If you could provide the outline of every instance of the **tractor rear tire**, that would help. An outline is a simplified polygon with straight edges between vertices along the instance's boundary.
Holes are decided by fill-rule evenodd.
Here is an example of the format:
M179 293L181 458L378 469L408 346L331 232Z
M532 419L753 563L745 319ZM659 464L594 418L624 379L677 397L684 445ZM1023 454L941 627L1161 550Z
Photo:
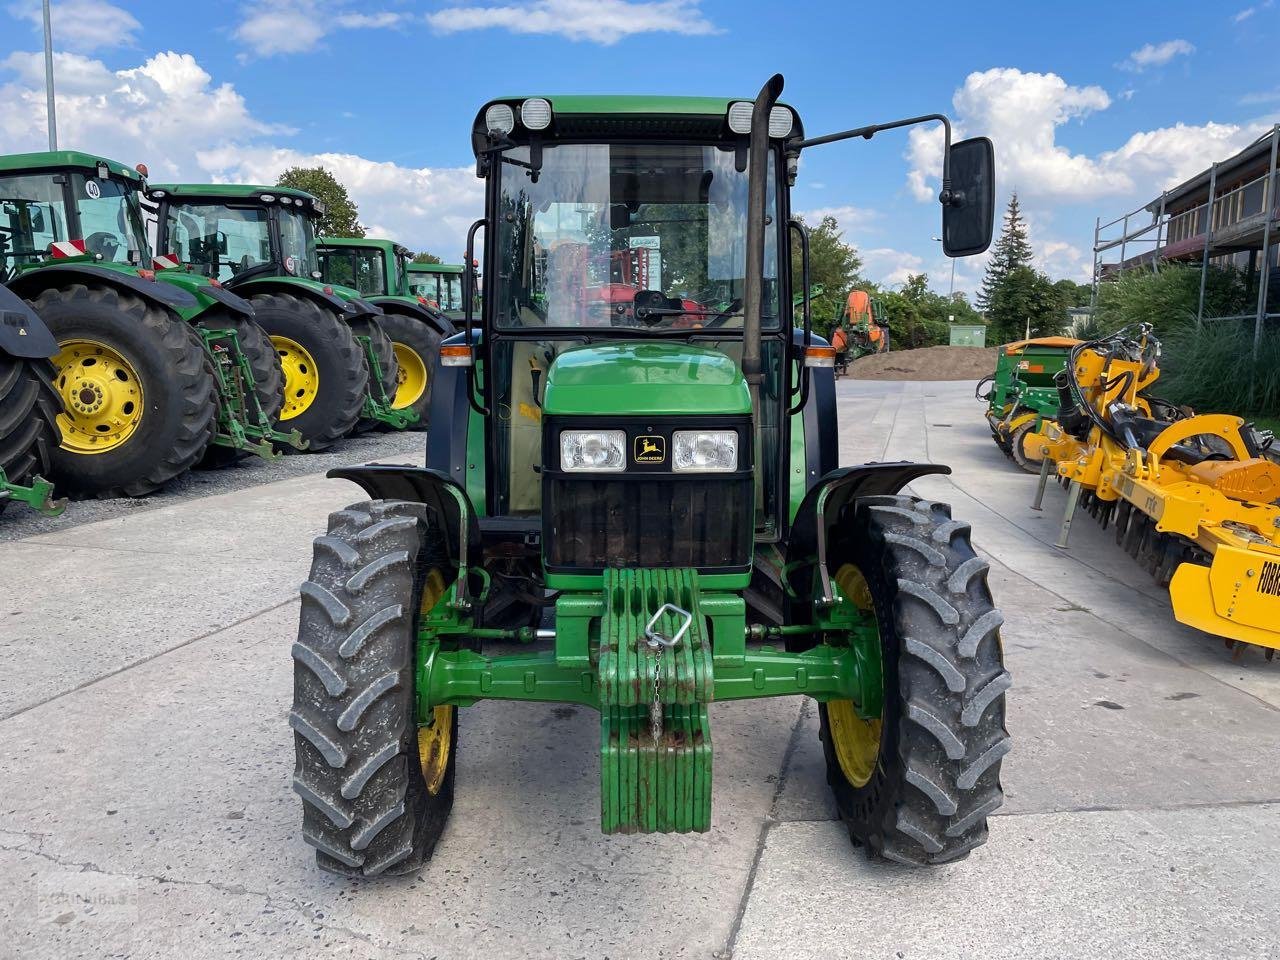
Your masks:
M432 384L441 341L440 334L424 321L404 314L387 313L378 321L391 341L397 360L396 392L393 406L397 409L410 408L417 412L419 421L408 429L424 431L428 426Z
M1040 474L1042 460L1034 460L1028 457L1024 451L1023 441L1027 435L1036 429L1036 421L1032 420L1016 428L1010 436L1008 452L1013 461L1024 471L1033 474Z
M277 425L283 404L284 376L280 358L264 329L252 318L214 307L202 315L195 325L207 330L230 329L236 332L238 342L254 377L254 392L258 402L273 427ZM253 455L249 452L211 443L201 463L202 467L215 468L231 464Z
M413 872L430 856L443 831L453 800L457 742L457 709L436 707L434 724L418 729L415 690L416 622L425 584L442 591L443 579L432 567L427 507L403 501L364 501L330 515L327 535L316 539L310 577L303 585L298 639L294 646L294 701L290 719L297 751L293 787L303 800L303 836L316 850L317 864L324 870L358 878ZM419 745L430 745L424 761Z
M962 859L987 839L987 818L1001 805L1000 764L1011 743L1004 725L1004 696L1011 680L1003 665L999 627L1003 618L994 607L985 576L988 566L971 549L968 524L951 520L949 507L903 495L859 500L851 522L831 544L832 568L852 563L865 580L880 635L884 685L884 708L864 781L857 785L846 775L833 742L830 704L820 706L820 721L828 772L839 812L855 844L865 846L872 856L918 867Z
M293 365L284 369L285 386L280 424L284 430L297 429L309 443L308 451L318 452L328 448L348 434L360 416L368 380L367 367L349 326L335 311L312 300L289 293L273 292L250 295L249 299L255 308L255 320L271 339L278 353L290 352ZM291 371L299 370L304 376L301 382L291 382ZM303 353L293 357L293 348L300 348ZM285 349L283 341L293 345Z
M391 340L382 327L380 319L370 316L364 316L348 322L354 337L368 337L371 348L380 368L380 377L383 388L389 398L393 399L398 377L398 364ZM370 367L363 345L357 340L361 355L368 373L368 390L371 395L377 396L374 371ZM361 417L355 425L354 432L359 433L367 432L382 425L381 421Z
M29 487L35 477L48 477L52 452L59 446L61 436L56 420L63 407L53 382L55 372L52 363L47 360L16 357L0 351L0 468L10 483ZM0 514L8 501L0 498Z
M129 388L128 380L135 376L144 409L127 433L106 450L89 452L87 440L91 429L110 425L94 422L93 414L73 407L73 394L89 399L89 406L102 405L102 393L93 401L92 366L83 346L73 355L64 350L54 362L59 368L54 382L66 407L59 424L63 437L61 446L52 453L51 477L64 492L74 497L140 497L152 493L196 464L208 447L214 432L216 415L215 388L205 364L205 356L192 330L181 318L126 291L112 287L79 283L43 291L31 302L60 344L96 344L114 353L119 360L112 380ZM127 401L120 411L133 412Z

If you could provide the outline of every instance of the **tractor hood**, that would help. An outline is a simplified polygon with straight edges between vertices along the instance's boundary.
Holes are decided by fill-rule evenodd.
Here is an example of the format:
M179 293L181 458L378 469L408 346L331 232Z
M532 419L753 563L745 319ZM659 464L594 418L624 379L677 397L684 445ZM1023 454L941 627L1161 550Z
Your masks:
M750 395L740 370L731 358L719 350L683 343L625 342L569 348L555 359L547 375L543 405L547 415L592 415L627 416L703 414L750 414Z

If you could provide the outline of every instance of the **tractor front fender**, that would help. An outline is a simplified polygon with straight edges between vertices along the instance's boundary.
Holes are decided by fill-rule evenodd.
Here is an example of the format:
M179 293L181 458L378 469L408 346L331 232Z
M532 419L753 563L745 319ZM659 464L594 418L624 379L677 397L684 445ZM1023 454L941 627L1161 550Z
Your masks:
M370 298L373 303L381 307L384 313L400 313L411 317L427 324L443 338L452 336L456 331L451 322L442 314L410 298L389 296Z
M157 306L187 313L199 306L197 299L189 292L171 284L163 284L144 278L133 272L83 263L72 263L67 265L50 264L26 271L9 282L8 287L24 299L33 300L44 290L74 283L94 283L128 291Z
M239 284L234 284L234 278L228 282L237 293L249 297L257 293L284 293L309 299L324 307L335 311L342 317L349 320L360 314L359 308L353 306L335 293L325 293L323 286L313 281L296 277L271 277L253 278Z
M29 359L42 359L51 357L58 353L58 344L48 328L27 302L4 286L0 286L0 351L11 356Z
M786 552L787 563L783 578L791 608L796 615L800 615L800 608L807 608L815 596L813 577L817 574L821 588L820 597L831 597L828 545L831 532L849 516L857 500L866 497L897 494L909 483L923 476L951 474L951 469L944 465L901 461L882 463L871 463L831 470L808 490L796 514ZM788 622L799 622L792 617Z
M157 272L157 282L168 284L192 294L196 299L201 307L206 309L217 302L231 312L249 318L254 317L254 309L248 301L220 285L215 287L207 277L182 271Z
M446 534L450 559L461 566L477 566L481 559L481 535L477 518L465 489L441 471L408 465L376 463L330 469L326 477L349 480L361 486L373 499L400 500L425 504Z

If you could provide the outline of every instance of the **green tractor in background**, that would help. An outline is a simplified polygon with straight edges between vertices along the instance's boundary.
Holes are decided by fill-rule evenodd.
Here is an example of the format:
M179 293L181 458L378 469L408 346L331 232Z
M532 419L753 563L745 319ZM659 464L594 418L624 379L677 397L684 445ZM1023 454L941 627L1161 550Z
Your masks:
M407 266L407 279L412 296L423 298L440 311L452 322L456 324L464 317L463 290L464 284L463 265L410 262Z
M272 457L274 443L301 444L300 437L275 431L282 380L279 361L245 300L205 278L179 271L156 272L147 242L140 201L143 174L113 161L73 151L0 156L0 280L34 307L58 342L55 385L62 399L61 444L51 455L51 473L60 488L76 496L144 496L203 460L212 466L253 452Z
M52 499L52 484L42 476L49 471L52 451L58 447L61 437L57 422L62 406L54 381L55 371L50 359L59 352L57 343L48 329L26 302L0 285L0 513L11 502L22 502L48 516L57 516L65 507L64 502Z
M904 485L947 466L891 462L839 467L833 348L812 333L808 297L793 311L793 289L808 290L809 232L790 212L790 191L803 149L914 123L940 121L945 131L942 188L944 250L952 256L980 253L990 243L994 205L991 142L984 137L953 144L945 117L923 117L807 140L776 75L755 99L570 96L495 99L481 107L471 134L478 175L487 180L485 216L469 230L467 262L483 229L486 289L478 324L465 291L463 331L441 346L424 467L368 464L329 472L361 485L372 498L332 514L302 592L294 671L295 790L303 800L303 835L323 868L359 877L416 870L441 837L452 802L460 737L458 710L486 699L568 703L599 710L600 818L605 833L708 830L712 807L711 702L796 695L817 699L829 781L850 836L876 856L918 866L957 860L987 839L987 818L1001 805L1000 764L1007 749L1000 622L968 529L945 505L903 493Z
M975 398L987 403L986 418L997 446L1022 469L1031 473L1040 473L1042 457L1030 454L1024 448L1024 441L1028 435L1039 431L1043 420L1057 418L1062 398L1055 378L1069 364L1071 350L1082 342L1074 338L1054 336L1013 342L999 347L995 373L981 380L975 389Z
M323 203L306 192L286 187L212 184L150 184L146 198L157 208L157 253L178 270L213 279L250 302L283 367L282 427L297 431L314 451L325 450L355 430L383 423L400 430L416 422L413 412L391 410L397 366L391 344L378 322L383 310L360 296L357 290L321 282L313 222L323 213Z
M363 297L382 308L379 324L390 340L396 361L396 376L391 408L396 411L410 410L418 416L415 429L426 429L431 395L431 374L436 361L441 341L455 332L454 325L444 313L411 291L407 267L411 254L406 248L387 240L363 238L320 238L317 242L321 277L324 281L356 289Z

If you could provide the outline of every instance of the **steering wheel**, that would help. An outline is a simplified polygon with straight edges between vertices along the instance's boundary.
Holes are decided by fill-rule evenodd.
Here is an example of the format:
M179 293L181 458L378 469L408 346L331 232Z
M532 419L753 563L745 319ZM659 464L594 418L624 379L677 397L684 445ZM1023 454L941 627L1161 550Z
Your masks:
M121 245L119 239L111 233L106 231L99 231L87 236L85 243L88 252L106 261L114 262Z

